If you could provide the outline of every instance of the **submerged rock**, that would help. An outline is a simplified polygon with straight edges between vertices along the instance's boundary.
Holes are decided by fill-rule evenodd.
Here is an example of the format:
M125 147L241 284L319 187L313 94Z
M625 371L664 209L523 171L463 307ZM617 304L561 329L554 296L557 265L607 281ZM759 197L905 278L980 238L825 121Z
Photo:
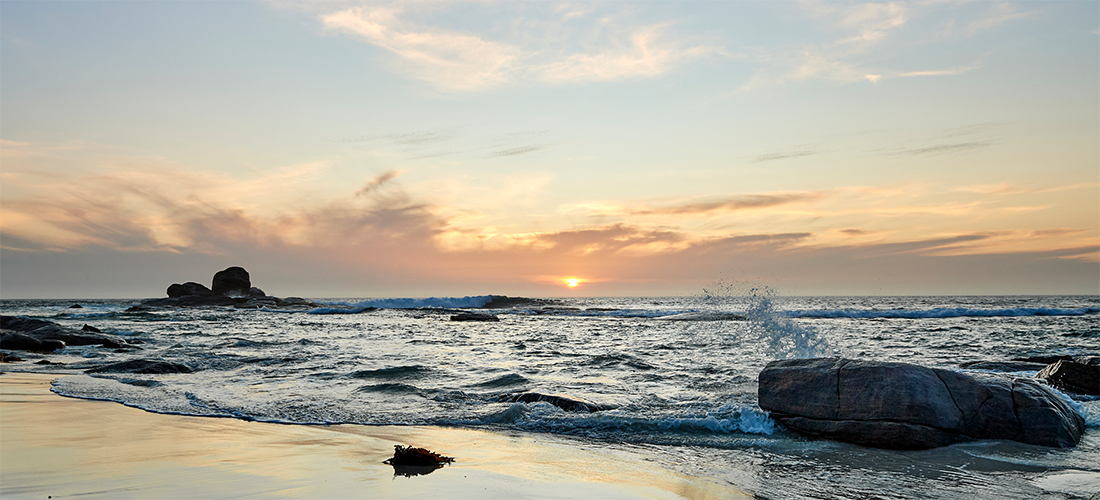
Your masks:
M189 366L177 363L142 359L137 359L102 366L86 370L85 373L127 373L150 374L192 373L194 370Z
M1035 380L1024 378L1012 379L990 374L968 374L901 363L852 360L836 358L773 361L760 373L758 395L760 408L771 412L771 417L795 432L882 448L905 449L926 449L977 439L1005 439L1052 447L1071 447L1077 444L1084 429L1084 421L1061 397Z
M1044 368L1035 376L1053 386L1065 391L1081 394L1100 395L1100 366L1092 366L1072 361L1061 360Z
M960 364L960 367L975 370L986 370L996 372L1037 372L1048 366L1044 364L1021 361L978 361L976 362L969 362Z
M471 321L492 322L499 321L499 319L496 315L481 313L465 312L450 316L450 321Z
M554 405L566 411L577 411L590 412L603 411L613 408L601 405L582 399L568 396L551 394L543 394L535 392L523 392L525 393L511 394L501 396L497 401L504 402L523 402L527 403L544 402Z

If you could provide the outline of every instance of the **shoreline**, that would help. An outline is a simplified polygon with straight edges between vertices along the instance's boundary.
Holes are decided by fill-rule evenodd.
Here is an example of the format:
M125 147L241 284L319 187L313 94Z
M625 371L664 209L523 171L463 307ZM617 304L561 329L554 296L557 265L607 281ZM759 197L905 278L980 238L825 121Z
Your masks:
M750 494L704 478L691 477L662 466L656 453L644 447L594 442L566 437L425 426L299 425L154 413L113 402L64 397L49 391L51 382L65 374L6 372L0 374L0 498L29 498L345 498L353 495L374 498L502 498L579 499L754 498ZM416 477L395 476L393 467L383 464L397 444L423 447L454 458L456 463Z

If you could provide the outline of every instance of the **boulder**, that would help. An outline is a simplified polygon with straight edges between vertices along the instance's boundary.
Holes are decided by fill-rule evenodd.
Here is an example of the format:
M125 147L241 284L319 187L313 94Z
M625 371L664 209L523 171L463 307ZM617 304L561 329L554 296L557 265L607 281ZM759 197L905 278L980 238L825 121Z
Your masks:
M1060 360L1041 370L1035 377L1043 380L1053 386L1065 391L1081 394L1100 395L1100 366L1092 366L1072 361Z
M257 287L250 287L248 295L251 297L259 297L257 298L267 297L266 293L261 289Z
M225 295L248 296L251 289L251 285L249 273L243 268L234 266L218 272L213 277L211 290L216 295Z
M1033 380L1025 378L1012 379L992 374L968 374L901 363L852 360L836 358L809 359L773 361L760 373L758 395L760 408L771 412L771 417L795 432L817 437L824 437L873 447L899 449L924 449L977 439L1005 439L1052 447L1070 447L1079 442L1085 421L1057 394Z
M194 295L199 296L207 296L214 295L214 292L202 284L194 282L187 282L182 284L172 284L167 289L167 293L168 297L175 298Z

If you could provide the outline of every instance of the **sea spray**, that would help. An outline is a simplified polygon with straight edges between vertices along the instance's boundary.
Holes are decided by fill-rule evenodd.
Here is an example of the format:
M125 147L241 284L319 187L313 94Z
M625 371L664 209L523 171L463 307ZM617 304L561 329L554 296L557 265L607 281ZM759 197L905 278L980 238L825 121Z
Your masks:
M747 330L739 340L743 344L751 344L761 346L765 349L764 355L771 359L808 358L837 355L838 348L827 337L813 327L798 322L785 311L779 309L776 304L777 293L771 288L766 286L747 286L739 282L721 281L705 286L699 298L701 305L708 308L727 312L740 308L744 308L743 317L747 320Z
M775 292L768 288L753 289L752 300L745 314L749 322L749 330L767 349L767 353L776 359L791 359L819 357L836 355L836 348L812 326L800 324L776 308L774 300Z

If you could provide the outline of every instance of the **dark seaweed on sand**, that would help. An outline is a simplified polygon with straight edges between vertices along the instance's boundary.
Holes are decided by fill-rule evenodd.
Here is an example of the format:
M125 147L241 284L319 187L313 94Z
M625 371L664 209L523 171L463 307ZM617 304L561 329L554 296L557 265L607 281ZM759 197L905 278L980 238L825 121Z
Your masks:
M383 463L396 466L440 466L444 464L454 462L454 458L443 456L423 448L416 448L409 446L395 445L395 451L393 457L384 461Z
M410 477L428 474L448 463L454 462L454 458L440 455L423 448L415 448L411 446L395 445L395 451L393 457L382 462L393 466L395 475Z

